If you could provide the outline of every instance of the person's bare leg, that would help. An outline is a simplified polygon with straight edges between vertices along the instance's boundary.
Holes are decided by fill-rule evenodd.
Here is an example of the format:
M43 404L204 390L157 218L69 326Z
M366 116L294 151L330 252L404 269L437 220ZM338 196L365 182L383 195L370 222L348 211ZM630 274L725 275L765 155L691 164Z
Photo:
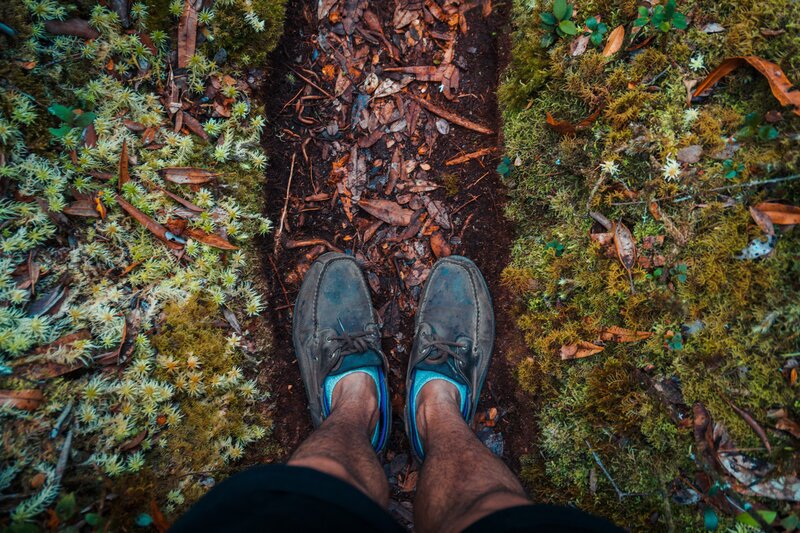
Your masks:
M531 503L518 480L502 461L493 455L478 439L465 422L459 410L459 394L452 384L442 380L435 380L426 384L418 394L416 419L426 455L420 474L414 506L415 524L417 531L432 531L439 532L460 531L492 512L507 508Z
M339 478L358 488L383 507L389 504L389 488L385 473L370 442L379 417L375 381L365 373L355 373L342 378L333 391L331 401L331 413L325 420L298 448L289 461L288 465L309 467Z

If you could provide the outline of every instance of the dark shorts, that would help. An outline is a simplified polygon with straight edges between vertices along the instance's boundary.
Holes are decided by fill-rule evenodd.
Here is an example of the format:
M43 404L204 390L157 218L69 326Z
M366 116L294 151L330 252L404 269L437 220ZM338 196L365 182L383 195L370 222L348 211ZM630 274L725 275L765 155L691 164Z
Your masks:
M224 531L275 531L282 532L327 531L371 532L401 532L405 531L384 509L356 488L339 479L312 469L282 465L269 465L252 468L225 480L202 498L173 525L171 532ZM521 531L599 532L622 531L606 521L571 508L546 505L531 505L507 509L488 515L469 527L466 531L494 533Z

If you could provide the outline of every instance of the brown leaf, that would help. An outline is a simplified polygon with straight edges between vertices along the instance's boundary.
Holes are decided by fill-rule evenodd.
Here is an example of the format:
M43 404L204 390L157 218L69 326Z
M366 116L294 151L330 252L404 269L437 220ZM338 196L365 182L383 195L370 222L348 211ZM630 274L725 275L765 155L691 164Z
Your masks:
M800 439L800 424L788 418L785 417L778 420L775 425L776 429L787 432L797 439Z
M138 447L147 435L147 430L142 430L136 435L130 439L122 443L119 447L119 451L127 451L132 450Z
M774 236L775 232L773 223L769 216L765 213L756 208L751 206L749 209L751 216L756 223L759 227L766 235L770 236Z
M88 217L100 217L100 215L97 211L94 201L90 199L81 199L66 206L62 211L65 215Z
M0 405L18 409L32 411L38 408L43 401L43 394L40 390L32 389L25 389L21 390L0 390Z
M170 167L164 168L159 171L166 180L178 184L192 184L194 185L207 183L220 174L204 169L189 167Z
M603 341L626 342L636 342L647 339L654 334L651 332L630 330L616 326L611 326L611 327L603 329L601 333L601 338Z
M155 499L151 499L150 504L150 514L153 519L153 525L159 533L165 533L170 529L170 524L165 517L156 503Z
M546 121L548 125L557 132L565 135L568 134L573 134L589 127L601 114L603 108L602 104L590 115L578 123L574 125L568 121L564 120L557 120L548 112L546 112Z
M620 25L613 30L609 35L607 42L602 52L602 56L608 57L612 56L621 49L625 36L625 30L623 25Z
M195 0L185 0L183 12L178 23L178 45L177 49L178 63L178 68L186 68L190 59L195 53L196 45L198 12L195 4Z
M494 134L494 131L486 127L443 109L435 105L428 101L411 94L408 95L423 107L430 112L464 128L485 134Z
M183 119L183 123L194 133L207 142L209 140L208 136L202 126L196 118L187 112L183 112L182 115Z
M604 347L599 346L589 342L583 341L579 341L576 343L567 345L563 345L560 349L560 355L562 360L568 360L588 357L604 351Z
M188 200L161 187L156 187L163 193L175 201L179 203L188 209L199 213L203 211L203 209Z
M789 225L800 224L800 207L776 203L766 202L762 202L754 207L770 218L773 224L782 225Z
M726 59L701 82L696 87L692 97L696 98L712 87L724 77L740 67L748 64L760 72L767 80L774 96L784 106L792 106L792 111L800 117L800 91L796 90L781 68L776 64L756 56L740 56Z
M677 153L676 157L679 162L690 164L697 163L700 159L702 155L703 150L701 145L692 145L680 149Z
M762 442L767 450L768 453L771 453L771 445L765 431L757 421L747 412L741 409L728 400L728 403L731 407L754 431Z
M170 249L182 249L184 245L171 239L168 235L167 229L118 195L115 198L118 204L129 214L147 229L165 243Z
M441 231L436 231L430 235L430 242L431 248L436 258L446 257L452 254L451 248Z
M394 202L381 199L361 199L358 203L359 206L373 216L389 224L397 226L406 226L411 223L414 212L409 209L404 208Z
M418 475L418 471L411 471L397 484L401 491L406 492L411 492L415 490L417 485Z
M618 257L625 269L630 272L636 262L636 248L634 239L630 231L622 222L613 224L614 242Z
M49 20L44 23L46 31L54 35L65 35L74 36L89 40L98 38L101 34L89 25L89 22L83 19L74 18L65 21L53 20Z
M202 230L195 228L186 228L183 234L207 245L224 250L235 250L239 248L232 244L222 236L212 233L208 233Z
M119 165L118 190L121 192L124 184L130 180L129 172L128 168L129 164L127 143L124 139L120 156Z

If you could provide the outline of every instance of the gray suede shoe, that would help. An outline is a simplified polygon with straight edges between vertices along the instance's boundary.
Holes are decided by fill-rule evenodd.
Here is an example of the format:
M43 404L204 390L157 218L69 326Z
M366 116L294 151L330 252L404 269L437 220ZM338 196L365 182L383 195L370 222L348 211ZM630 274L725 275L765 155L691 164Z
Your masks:
M461 396L461 411L467 423L471 423L475 415L480 394L488 369L492 353L495 330L495 324L490 292L483 277L477 266L469 259L459 256L452 256L438 260L432 269L421 296L416 318L416 332L408 369L406 384L407 396L405 418L406 431L415 454L421 461L425 456L416 425L416 401L418 393L427 382L436 379L444 379L455 386Z
M336 253L326 253L314 262L306 274L295 304L293 324L293 343L309 402L309 408L314 426L318 427L330 413L330 405L333 389L340 379L353 372L363 372L372 377L376 384L380 414L372 443L376 451L381 451L386 443L391 425L387 381L388 363L381 349L377 316L372 306L368 287L361 271L353 257Z

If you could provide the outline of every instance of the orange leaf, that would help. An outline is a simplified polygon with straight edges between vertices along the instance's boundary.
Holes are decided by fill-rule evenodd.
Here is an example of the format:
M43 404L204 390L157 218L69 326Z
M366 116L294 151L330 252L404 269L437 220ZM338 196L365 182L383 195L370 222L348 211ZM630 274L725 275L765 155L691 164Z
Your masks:
M636 342L647 339L654 334L650 332L630 330L616 326L611 326L611 327L603 329L601 333L601 338L603 341L626 342Z
M184 248L182 244L171 239L167 234L168 232L166 228L152 219L144 213L121 197L117 195L116 200L121 207L147 229L161 240L170 248L175 249L179 249Z
M787 225L800 224L800 207L782 204L766 202L762 202L755 206L755 208L767 215L774 224L781 225Z
M560 349L560 355L562 360L578 359L588 357L604 351L604 347L599 346L589 342L583 341L579 341L576 343L567 345L563 345Z
M613 55L621 49L625 35L625 30L623 24L613 29L609 36L607 42L602 52L602 56L609 57Z
M546 114L546 121L549 126L557 132L565 135L568 134L573 134L581 130L588 128L599 116L604 106L601 105L590 115L578 123L574 125L568 121L564 120L556 120L548 111Z
M357 205L373 216L389 224L397 226L408 226L411 222L414 212L409 209L404 208L392 201L380 199L361 199Z
M695 89L692 97L697 97L712 87L724 77L740 67L748 64L760 72L767 80L774 96L783 106L792 106L794 113L800 116L800 91L793 90L794 86L779 66L776 64L756 56L740 56L726 59L705 78Z
M189 167L168 167L160 170L165 180L178 184L192 184L194 185L207 183L220 174L204 169Z
M22 390L0 390L0 405L25 410L32 411L39 407L43 400L43 395L40 390L32 389L26 389Z
M65 207L62 211L65 215L88 217L96 217L100 216L94 203L89 199L82 199L71 203Z
M212 233L208 233L202 230L194 228L187 228L182 234L186 236L213 247L226 250L236 250L239 248L232 244L222 236Z
M99 195L94 199L95 207L95 208L101 219L104 219L106 215L107 211L105 207L102 203L100 196Z

